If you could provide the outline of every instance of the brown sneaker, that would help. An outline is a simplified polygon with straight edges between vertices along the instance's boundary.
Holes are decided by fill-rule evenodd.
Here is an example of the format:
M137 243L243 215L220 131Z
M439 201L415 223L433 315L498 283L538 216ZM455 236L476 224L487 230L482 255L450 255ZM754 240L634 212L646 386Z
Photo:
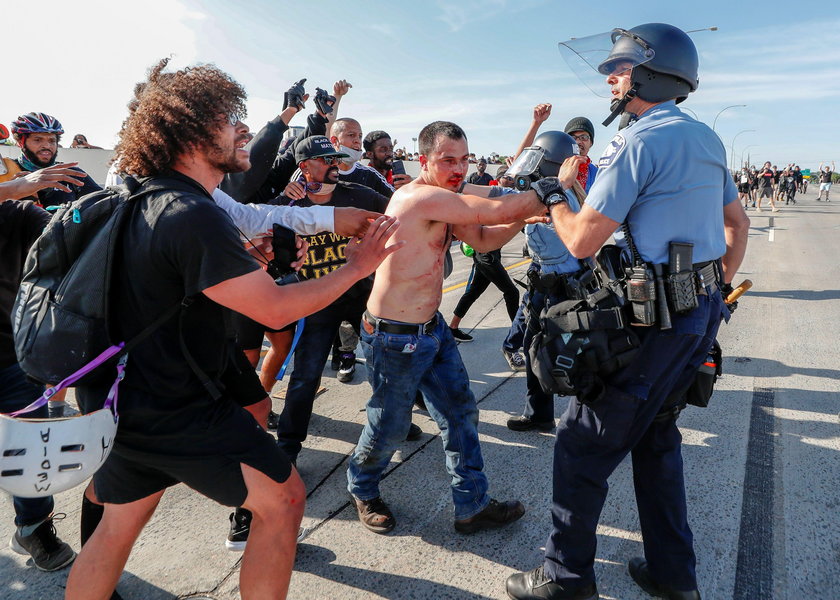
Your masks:
M394 517L386 503L379 497L367 501L358 499L351 495L351 497L357 509L360 522L368 529L375 533L382 534L388 533L394 529L396 522Z
M518 501L499 502L493 499L491 499L487 507L479 513L467 519L457 520L453 523L457 532L467 534L476 532L485 529L501 527L517 520L523 516L525 512L524 505Z

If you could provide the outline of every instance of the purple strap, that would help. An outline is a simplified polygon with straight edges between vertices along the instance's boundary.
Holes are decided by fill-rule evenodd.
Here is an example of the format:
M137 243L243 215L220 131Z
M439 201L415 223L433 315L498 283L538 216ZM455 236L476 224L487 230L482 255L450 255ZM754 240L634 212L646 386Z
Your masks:
M47 404L50 398L58 392L68 387L97 368L122 351L126 342L122 342L117 345L108 348L92 361L60 382L56 386L46 389L40 398L24 408L8 414L11 418L30 412ZM117 409L118 387L123 378L127 359L127 355L121 358L117 365L117 377L111 387L103 407L111 409L115 417L118 417Z

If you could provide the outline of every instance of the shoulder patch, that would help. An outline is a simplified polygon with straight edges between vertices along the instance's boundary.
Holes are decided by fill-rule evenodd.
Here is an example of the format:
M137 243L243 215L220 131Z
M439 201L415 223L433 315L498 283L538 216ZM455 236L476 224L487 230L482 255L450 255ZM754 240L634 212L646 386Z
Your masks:
M624 148L626 144L626 141L622 134L617 133L607 146L599 160L597 166L600 168L608 167L621 152Z

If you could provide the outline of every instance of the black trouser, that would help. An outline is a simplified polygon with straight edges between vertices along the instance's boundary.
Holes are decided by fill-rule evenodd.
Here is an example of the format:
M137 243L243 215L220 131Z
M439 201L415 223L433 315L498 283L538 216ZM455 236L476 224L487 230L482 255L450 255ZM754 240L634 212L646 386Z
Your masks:
M473 265L470 277L465 291L454 310L454 315L462 319L472 305L488 287L491 282L503 293L507 311L510 319L513 320L517 312L519 301L519 292L501 262L501 250L495 250L488 253L476 253L473 257Z

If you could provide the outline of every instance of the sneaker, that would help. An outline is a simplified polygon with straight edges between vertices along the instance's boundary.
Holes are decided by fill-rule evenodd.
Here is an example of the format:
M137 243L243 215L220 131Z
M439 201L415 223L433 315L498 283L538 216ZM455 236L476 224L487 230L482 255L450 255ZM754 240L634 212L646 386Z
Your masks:
M458 328L454 328L450 327L450 331L455 339L460 342L469 342L473 341L473 336L469 335Z
M228 550L235 552L241 552L245 550L250 530L250 526L252 518L252 513L246 509L242 508L236 508L234 512L230 514L231 525L230 530L225 544ZM301 527L300 526L296 540L298 544L305 539L311 532L311 528Z
M524 354L520 351L511 352L503 351L503 353L511 369L512 370L518 372L525 371L526 367Z
M72 563L75 558L76 554L69 545L58 538L53 522L62 519L67 515L57 513L55 516L51 516L41 523L33 530L29 527L18 527L9 543L10 550L22 555L29 555L38 569L49 572L56 571ZM32 530L26 535L22 535L23 530Z
M230 529L225 544L226 548L230 551L235 552L241 552L245 550L250 529L252 517L252 513L246 509L242 508L236 508L234 512L230 514Z
M469 534L485 529L501 527L517 520L523 516L525 512L524 505L518 501L499 502L493 499L491 499L487 507L477 514L469 518L454 521L454 529L460 533Z
M756 210L756 212L761 212L764 210L760 207L757 207Z
M337 378L339 382L346 383L352 381L354 377L356 366L355 368L356 358L355 353L342 353L340 357L340 367L338 370Z
M278 429L279 421L279 414L270 409L267 421L267 429L270 431L275 431Z
M351 495L352 500L357 510L360 522L368 529L374 533L383 534L388 533L394 529L396 522L394 517L386 503L379 497L366 501L358 499Z
M771 212L780 212L780 209L776 208L773 208Z
M406 437L406 441L415 441L421 438L423 433L422 429L414 423L411 423L409 431Z

